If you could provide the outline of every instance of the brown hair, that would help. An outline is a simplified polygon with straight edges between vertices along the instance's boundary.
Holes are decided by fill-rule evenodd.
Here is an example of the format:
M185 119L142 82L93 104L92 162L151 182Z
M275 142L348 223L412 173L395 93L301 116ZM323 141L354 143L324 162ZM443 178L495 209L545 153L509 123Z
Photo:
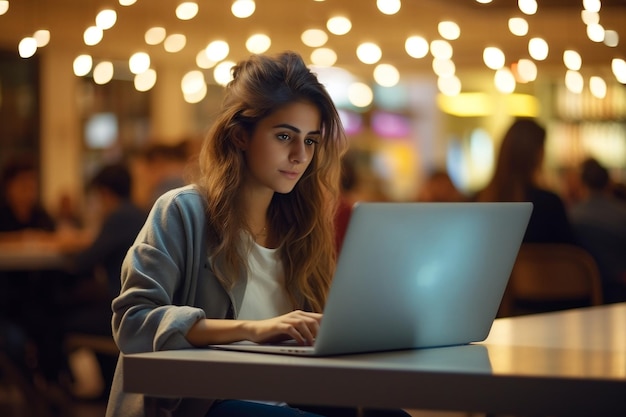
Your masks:
M542 162L546 134L546 130L533 119L520 118L515 120L504 135L500 148L494 174L489 184L478 196L478 201L523 201L529 188L533 185L535 175Z
M241 230L245 225L239 198L245 166L242 150L236 143L242 132L251 133L260 121L282 106L297 101L308 101L320 110L322 138L306 171L294 189L288 194L275 193L268 209L268 221L272 231L276 231L282 243L280 251L285 273L285 285L295 308L308 308L314 311L322 311L335 267L336 256L334 244L334 214L337 206L341 157L348 145L338 113L330 96L314 74L308 69L299 54L286 52L274 57L255 55L233 67L233 79L226 87L223 105L202 146L200 157L200 178L197 182L208 201L208 233L214 271L224 286L230 287L245 269L244 253L240 249Z

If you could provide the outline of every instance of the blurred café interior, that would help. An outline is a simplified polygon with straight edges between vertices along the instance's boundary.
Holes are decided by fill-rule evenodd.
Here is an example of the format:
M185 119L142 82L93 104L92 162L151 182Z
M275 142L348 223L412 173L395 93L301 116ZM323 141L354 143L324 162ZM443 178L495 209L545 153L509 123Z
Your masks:
M499 145L508 126L518 117L537 119L547 130L543 184L566 197L571 175L585 158L594 157L607 168L614 183L626 183L626 0L230 0L226 1L164 0L0 0L0 168L16 155L27 154L36 157L40 198L45 208L55 216L67 203L83 225L90 226L94 211L85 189L98 168L123 159L132 161L133 201L146 210L151 204L158 170L142 159L156 149L184 150L186 161L194 156L221 100L222 87L229 81L231 65L253 53L300 52L325 84L339 109L351 145L350 154L355 165L361 198L394 201L415 201L431 172L446 171L460 195L468 198L486 186L494 171ZM182 168L193 173L192 161Z

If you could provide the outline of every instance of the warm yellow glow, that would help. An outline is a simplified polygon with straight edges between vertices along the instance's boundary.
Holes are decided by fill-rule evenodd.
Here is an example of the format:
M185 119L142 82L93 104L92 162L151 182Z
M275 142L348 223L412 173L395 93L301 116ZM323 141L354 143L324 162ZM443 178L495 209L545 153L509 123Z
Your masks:
M150 57L147 53L143 52L137 52L132 55L129 60L129 67L130 71L134 74L139 74L145 72L150 66L151 61Z
M379 46L374 43L370 42L366 42L359 45L356 52L358 59L362 62L366 64L372 64L376 63L380 60L382 56L382 52Z
M234 16L238 18L246 18L251 16L255 12L256 6L254 0L236 0L231 7L231 11Z
M509 31L516 36L525 36L528 32L529 26L527 22L524 18L518 17L514 17L509 19L508 23Z
M152 45L157 45L162 42L163 42L166 37L166 29L162 27L152 27L145 32L144 39L147 44Z
M156 84L157 76L156 71L151 68L139 74L136 74L134 78L134 86L137 91L144 92L149 90Z
M536 0L518 0L518 6L520 10L521 11L525 14L529 15L533 15L537 12L538 6Z
M607 30L605 31L604 40L604 44L609 47L617 47L619 44L619 35L617 31L613 30Z
M438 39L439 40L433 40L430 45L430 50L433 57L440 59L451 59L453 55L453 49L451 44L447 41Z
M0 0L0 16L5 14L8 11L9 7L9 1L7 0Z
M391 87L397 85L400 79L400 74L398 70L393 65L389 64L378 64L374 70L373 75L375 81L380 85L384 87Z
M587 26L587 34L588 38L594 42L595 42L599 43L604 41L605 31L604 27L600 24L592 24Z
M394 15L400 10L401 6L401 0L377 0L376 4L379 11L384 14L389 15Z
M449 96L442 94L437 95L437 104L440 110L448 114L460 117L482 117L492 115L496 108L503 108L509 116L526 117L537 117L539 113L539 104L537 99L533 96L525 94L513 94L497 97L493 97L481 92L476 92L472 93L461 93L455 96Z
M441 36L445 39L450 40L457 40L460 36L460 28L456 22L450 21L441 21L438 25L438 31Z
M336 63L337 59L337 54L332 49L328 48L316 48L311 54L311 62L316 66L327 67L331 67Z
M320 47L324 45L328 40L328 36L324 30L318 29L308 29L303 32L301 36L301 40L306 46L313 47Z
M178 19L183 20L190 20L194 18L197 14L199 10L198 4L192 1L188 1L179 4L176 8L175 12Z
M525 94L508 94L502 98L504 98L507 113L512 116L521 117L535 117L539 116L539 102L537 98L531 95Z
M166 37L163 44L164 48L167 52L174 53L181 51L185 47L186 43L186 35L178 33L174 33Z
M429 43L424 37L420 36L411 36L405 40L405 50L409 56L419 59L424 57L428 54L429 48Z
M327 22L327 29L332 33L336 35L342 35L346 34L350 31L352 27L352 23L348 18L341 16L337 16L330 18Z
M456 96L461 93L462 85L460 79L455 75L447 77L438 77L437 84L438 89L443 95L448 96Z
M261 54L266 52L270 48L271 44L271 38L264 34L255 34L251 36L246 40L246 49L250 52L254 54Z
M108 83L113 78L114 72L114 68L113 64L109 61L102 61L95 66L93 73L93 79L96 84L101 85Z
M223 61L217 65L214 69L213 73L214 79L218 84L224 86L232 80L232 67L236 64L231 61Z
M83 38L85 44L89 46L93 46L98 44L103 38L103 33L102 29L96 26L90 26L84 31Z
M373 92L371 88L366 84L359 82L355 82L348 87L348 96L350 103L357 107L363 108L369 106L373 101Z
M533 59L540 61L544 60L547 58L549 51L549 47L547 43L543 38L536 37L530 39L528 45L528 49L529 53Z
M453 96L442 94L437 94L437 104L440 110L448 114L460 117L478 117L490 115L493 111L493 102L486 93L461 93Z
M576 71L580 70L582 63L582 59L579 53L573 50L565 50L563 54L563 60L565 65L568 69Z
M220 40L216 40L209 43L206 48L205 52L207 56L211 61L218 62L224 59L229 55L230 49L229 45L226 41Z
M591 76L589 82L589 88L593 96L599 99L605 98L607 93L607 87L606 83L602 77L596 76Z
M91 56L86 54L82 54L75 58L73 62L73 68L75 76L84 76L88 74L91 70L93 64L93 60Z
M19 54L21 58L29 58L33 56L36 52L37 48L37 41L32 37L25 37L19 42L18 49Z
M37 45L38 48L41 48L45 46L49 43L50 39L50 33L48 30L42 29L36 31L33 36L35 38Z
M483 60L486 66L491 69L496 70L500 69L504 66L505 62L505 56L502 50L496 47L486 47L483 52Z
M104 9L97 14L96 19L96 25L103 30L111 29L115 24L117 20L117 14L115 10L109 9Z

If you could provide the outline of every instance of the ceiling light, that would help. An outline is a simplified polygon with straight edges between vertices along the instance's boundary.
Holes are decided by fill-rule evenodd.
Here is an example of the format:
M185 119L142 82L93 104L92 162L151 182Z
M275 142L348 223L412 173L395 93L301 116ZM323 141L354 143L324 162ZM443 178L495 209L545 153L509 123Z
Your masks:
M45 46L49 43L50 39L50 34L49 30L42 29L36 31L33 36L35 38L37 45L38 48L41 48Z
M175 12L177 18L184 21L193 19L197 14L199 10L198 4L189 0L188 2L184 2L178 5Z
M229 44L225 41L221 40L216 40L208 44L205 50L207 57L214 62L218 62L226 58L230 52L229 48Z
M186 37L184 34L176 33L174 34L169 34L164 41L163 46L166 51L171 53L175 53L181 51L186 45Z
M450 43L444 40L433 40L430 45L430 50L433 57L440 59L448 59L452 58L453 53L453 49Z
M544 39L536 37L529 40L528 46L528 50L531 57L536 60L541 61L546 59L549 52L549 48L547 43Z
M533 61L529 59L520 59L517 64L516 68L518 76L521 78L521 82L531 82L536 80L537 74L537 67Z
M136 90L140 92L144 92L149 90L153 88L156 83L157 78L157 74L155 70L150 68L143 72L135 75L134 80L134 86Z
M130 71L134 74L139 74L147 70L150 66L150 57L147 53L143 52L135 52L129 59L129 67Z
M363 108L369 106L373 101L373 91L368 85L361 82L356 82L351 84L348 88L348 96L350 103L357 107Z
M206 83L203 83L201 89L193 93L189 94L184 94L184 100L188 103L193 104L198 103L204 99L206 97L208 90Z
M583 5L583 9L593 12L599 12L601 8L601 1L599 0L584 0L582 1Z
M326 32L320 29L308 29L303 32L301 36L301 40L306 46L313 47L320 47L324 45L328 40L328 36Z
M93 63L92 57L86 54L82 54L75 58L73 62L73 71L76 76L84 76L88 74L91 70Z
M509 19L508 23L509 31L516 36L523 36L527 35L529 27L528 22L524 18L518 17L514 17Z
M246 18L251 16L255 11L255 4L254 0L237 0L233 2L231 7L231 11L234 16L238 18Z
M223 61L216 66L213 72L214 80L220 85L224 86L229 83L232 79L232 69L235 63L231 61Z
M323 67L331 67L336 63L337 59L337 55L333 49L327 48L316 48L311 54L310 58L313 65Z
M588 38L594 42L603 42L605 34L605 30L601 24L589 24L591 25L587 25L587 30L586 28Z
M599 99L605 98L607 93L607 87L606 83L602 77L596 76L591 76L589 82L589 88L593 96Z
M97 25L100 29L105 30L112 28L115 24L117 19L117 14L115 10L109 9L104 9L98 13L95 20Z
M358 59L362 62L366 64L374 64L380 60L382 56L382 52L379 46L374 43L370 42L366 42L358 45L356 52Z
M194 70L186 73L183 77L181 81L181 89L184 95L193 94L201 90L205 82L204 76L203 72L198 70Z
M584 82L582 75L577 71L567 70L565 78L565 83L566 87L569 91L573 93L578 94L582 93Z
M448 96L457 96L461 91L462 87L460 79L456 76L449 77L439 77L437 81L437 85L438 89L443 95ZM439 103L440 108L442 103Z
M196 64L199 68L206 69L212 68L212 67L216 65L217 62L211 60L206 54L205 50L204 49L197 53L196 58Z
M429 50L429 46L428 41L424 38L420 36L411 36L405 40L405 50L409 56L417 59L422 58L427 55Z
M144 38L145 42L149 45L157 45L162 42L163 42L166 37L166 29L162 27L152 27L145 32Z
M485 47L483 53L483 60L486 66L491 69L496 70L500 69L504 66L505 62L505 56L502 50L496 47Z
M450 40L457 40L460 36L460 28L456 22L450 21L441 21L438 25L438 31L441 36L445 39Z
M7 0L0 0L0 15L3 15L8 11L9 7L9 1Z
M129 6L135 4L137 0L120 0L118 1L121 6Z
M515 91L516 83L515 79L512 73L508 68L504 67L496 71L494 77L494 82L496 89L502 93L509 94Z
M400 78L400 74L396 67L392 65L388 64L380 64L375 67L373 74L374 80L380 85L384 87L392 87L398 84Z
M327 29L332 33L336 35L342 35L346 34L350 31L352 26L351 22L348 18L341 16L331 17L327 22Z
M617 47L619 44L619 35L617 31L611 30L606 30L605 33L604 40L604 44L609 47Z
M377 0L376 3L378 10L382 13L388 15L394 15L400 10L401 6L401 0Z
M518 6L521 12L522 11L524 14L529 15L534 15L537 11L538 6L536 0L518 0Z
M37 48L37 41L32 37L25 37L19 42L18 47L18 51L21 58L29 58L33 56L36 52Z
M435 74L440 77L448 78L454 76L456 71L456 67L453 61L449 59L442 59L434 58L433 60L432 67Z
M85 31L83 35L84 43L89 46L93 46L98 44L103 38L103 33L102 29L96 26L89 26Z
M611 67L612 71L618 82L623 83L621 84L626 84L626 60L619 58L614 58L611 62Z
M109 61L102 61L95 66L93 73L93 77L95 84L102 85L110 82L113 77L114 73L114 69L113 64Z
M246 40L246 49L250 52L254 54L261 54L265 52L269 49L271 45L271 41L270 37L264 34L255 34L251 36Z
M565 65L568 69L576 71L580 70L582 63L582 59L579 53L573 50L566 50L563 54L563 61Z

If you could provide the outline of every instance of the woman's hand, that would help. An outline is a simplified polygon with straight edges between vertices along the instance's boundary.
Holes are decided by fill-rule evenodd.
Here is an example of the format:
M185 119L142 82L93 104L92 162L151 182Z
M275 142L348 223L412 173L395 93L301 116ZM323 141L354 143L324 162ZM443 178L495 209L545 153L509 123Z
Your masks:
M258 343L276 342L293 339L300 345L312 345L317 335L322 314L296 310L289 313L269 319L259 320L201 319L191 327L186 335L187 340L194 346L204 346L212 344L219 344L230 343L244 340L248 340Z
M246 321L244 327L249 333L248 339L254 342L259 343L277 342L290 339L294 339L299 345L312 345L318 332L322 314L296 310L289 313L270 319L254 321Z

